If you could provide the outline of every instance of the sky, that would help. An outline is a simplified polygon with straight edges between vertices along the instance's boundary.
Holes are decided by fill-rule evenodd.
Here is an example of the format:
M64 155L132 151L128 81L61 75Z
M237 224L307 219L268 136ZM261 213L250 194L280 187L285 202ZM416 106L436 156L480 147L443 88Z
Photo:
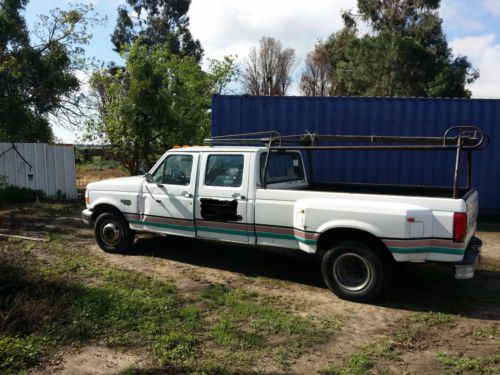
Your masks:
M244 61L251 47L256 46L261 36L269 36L281 40L284 47L294 48L298 59L294 72L294 77L299 77L303 69L303 61L318 40L322 40L342 28L341 11L356 8L357 0L192 0L189 14L191 31L194 37L200 40L205 52L205 58L221 58L226 55L237 56L239 62ZM469 86L474 98L500 98L500 69L497 65L500 61L500 0L441 0L440 15L443 19L443 27L454 54L467 56L480 74L480 78ZM91 3L100 15L107 17L106 25L98 26L92 31L93 35L90 45L86 47L86 54L90 57L94 56L104 62L114 61L121 62L120 57L113 51L110 35L114 29L118 7L125 0L83 0L84 3ZM56 7L67 8L69 0L31 0L26 9L26 18L29 26L35 22L38 14L43 14ZM55 134L66 143L78 142L78 133L55 127ZM301 95L296 84L290 90L291 95Z

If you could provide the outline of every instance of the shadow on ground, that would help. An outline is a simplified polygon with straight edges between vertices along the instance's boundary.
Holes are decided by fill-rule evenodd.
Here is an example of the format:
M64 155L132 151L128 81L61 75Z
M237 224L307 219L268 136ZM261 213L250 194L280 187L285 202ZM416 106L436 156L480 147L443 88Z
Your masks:
M160 237L140 238L128 256L151 256L197 266L236 272L251 277L265 277L318 288L327 289L320 274L320 261L317 257L291 250L260 248L177 237ZM479 270L473 280L454 280L451 268L433 264L398 264L395 268L393 279L388 287L385 296L375 304L385 307L417 311L432 311L458 314L472 318L500 320L500 272Z

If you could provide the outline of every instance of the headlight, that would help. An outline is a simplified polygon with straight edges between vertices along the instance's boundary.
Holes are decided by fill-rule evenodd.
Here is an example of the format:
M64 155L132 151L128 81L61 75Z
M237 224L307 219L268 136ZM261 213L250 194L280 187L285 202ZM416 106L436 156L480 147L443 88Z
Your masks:
M89 192L86 188L85 193L85 203L86 205L90 204Z

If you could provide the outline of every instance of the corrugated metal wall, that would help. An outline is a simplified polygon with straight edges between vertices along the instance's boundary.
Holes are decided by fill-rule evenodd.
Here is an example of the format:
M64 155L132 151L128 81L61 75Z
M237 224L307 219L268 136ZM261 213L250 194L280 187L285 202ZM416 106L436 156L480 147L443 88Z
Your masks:
M212 102L212 135L269 130L276 130L284 134L295 134L307 131L325 134L358 134L442 136L447 127L458 125L475 125L481 127L491 137L488 149L473 154L473 183L480 193L480 205L484 212L491 211L500 212L500 145L498 141L500 134L500 100L465 99L394 98L330 97L261 97L239 96L214 96ZM335 152L315 152L313 176L315 181L357 182L452 186L454 156L452 152L420 151L393 152L387 151L370 151L354 152L339 151ZM465 167L462 181L465 185Z
M56 196L58 191L68 199L76 199L77 195L76 184L74 147L71 145L50 145L42 143L16 143L15 145L20 154L30 163L32 167L22 160L15 150L11 149L12 144L8 143L0 143L0 155L3 154L0 158L0 176L6 176L8 184L44 191L46 195L51 197Z

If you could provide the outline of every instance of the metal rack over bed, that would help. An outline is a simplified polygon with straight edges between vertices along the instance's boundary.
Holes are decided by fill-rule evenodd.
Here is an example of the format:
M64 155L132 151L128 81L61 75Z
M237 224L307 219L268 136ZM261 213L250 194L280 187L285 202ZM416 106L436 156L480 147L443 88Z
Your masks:
M460 162L462 151L467 151L467 188L471 189L472 169L472 151L484 149L487 145L487 136L479 127L467 125L454 126L447 129L442 137L389 136L367 135L326 135L310 133L291 135L282 135L276 131L268 131L217 136L205 140L205 143L214 146L249 145L266 147L268 151L265 160L262 185L266 187L266 179L270 152L298 150L303 151L327 151L342 150L346 151L367 150L396 151L414 150L429 151L456 151L453 187L453 198L457 198L459 190Z

